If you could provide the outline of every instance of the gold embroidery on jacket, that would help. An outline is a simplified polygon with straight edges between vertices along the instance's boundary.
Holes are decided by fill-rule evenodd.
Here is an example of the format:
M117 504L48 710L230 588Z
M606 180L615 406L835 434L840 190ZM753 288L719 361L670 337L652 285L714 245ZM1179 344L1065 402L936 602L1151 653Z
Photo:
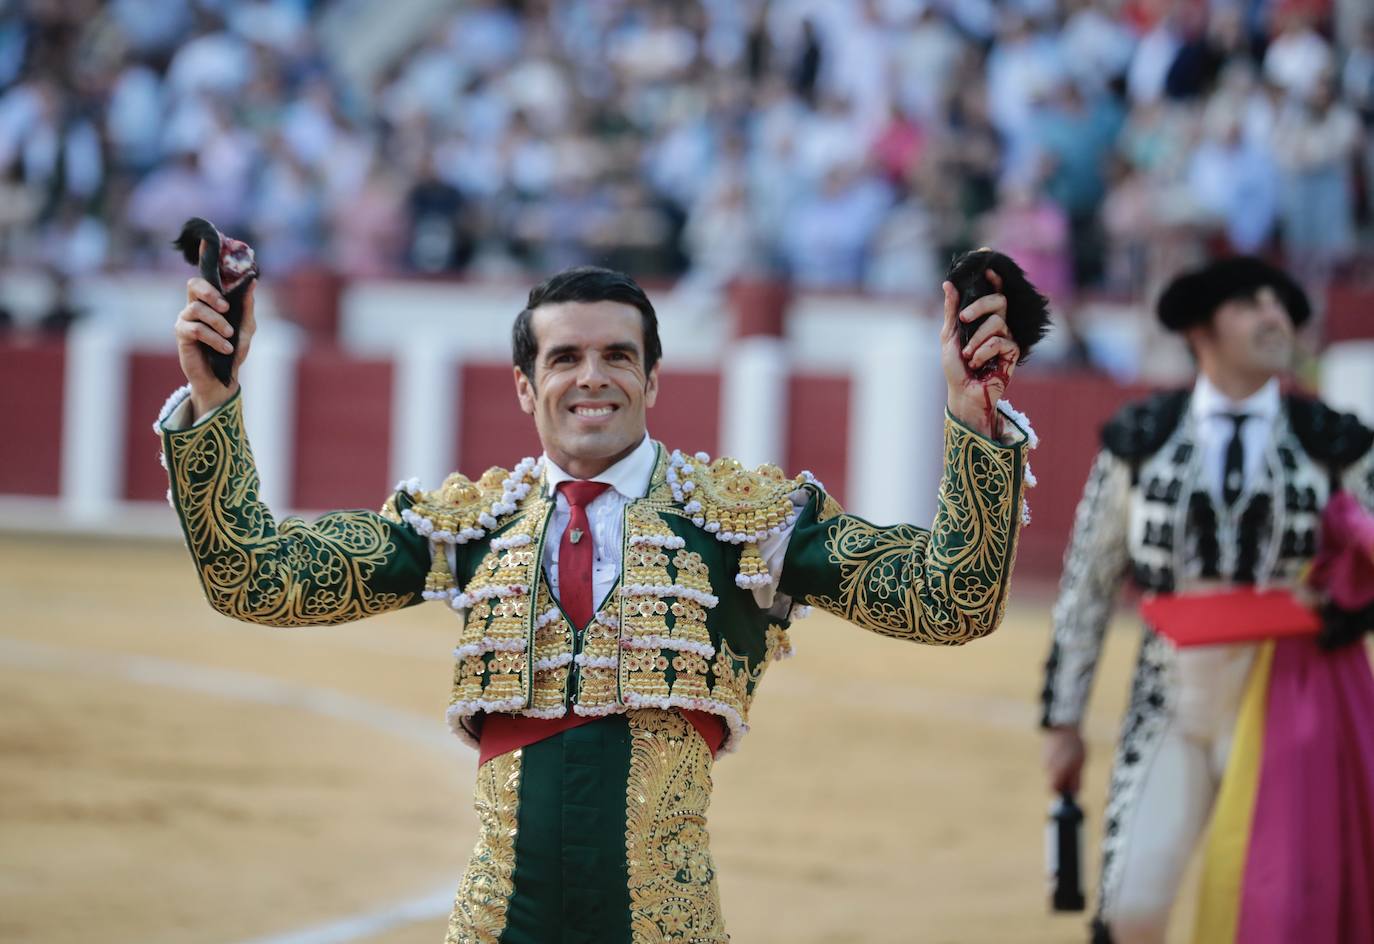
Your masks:
M708 565L700 553L679 545L684 544L658 512L644 503L636 503L628 510L625 549L625 575L621 590L622 635L621 689L637 698L695 700L711 698L707 680L714 648L707 622L707 604L715 599ZM647 592L648 588L659 588L660 595Z
M535 610L538 615L534 638L534 658L535 670L532 689L531 708L545 714L557 714L565 709L573 646L571 626L553 601L546 583L540 582Z
M790 496L799 486L799 480L788 479L779 467L764 464L751 471L736 460L728 457L721 457L708 464L695 463L692 475L696 486L690 497L696 499L702 506L701 517L708 523L719 525L719 532L757 534L782 526L794 509Z
M215 418L199 426L169 434L168 462L191 551L196 558L207 597L215 610L237 619L276 626L322 625L346 622L398 609L412 601L414 593L379 592L369 588L369 579L397 553L386 518L364 511L333 512L311 523L293 517L276 524L258 496L259 480L250 448L242 429L241 401L235 398Z
M479 838L457 893L445 944L495 944L505 928L509 901L514 891L513 881L522 761L522 751L518 750L493 758L479 768L474 791L474 803L479 820Z
M462 592L459 602L467 602L468 611L459 640L451 706L462 706L465 716L481 710L481 703L499 704L504 711L528 706L530 697L529 650L535 624L546 608L531 605L531 591L547 600L547 591L537 580L542 557L540 535L551 506L535 492L525 500L501 534L502 546L488 548Z
M992 444L946 420L946 474L941 482L937 515L931 532L911 525L881 527L845 514L832 519L825 541L831 561L839 566L842 574L838 600L822 595L808 596L807 601L879 634L939 644L957 644L990 632L1000 621L1019 528L1019 452Z
M697 944L723 944L729 940L724 930L713 863L710 855L706 819L712 786L710 752L693 726L678 713L647 709L630 713L631 753L627 789L626 855L631 906L630 922L633 944L659 944L663 942L693 942Z
M672 551L664 546L637 542L649 539L672 539L673 532L654 511L632 504L627 510L623 578L620 591L621 632L629 647L622 655L620 667L622 689L653 697L667 697L670 691L666 675L669 665L668 654L663 652L661 643L647 647L635 646L636 639L666 640L672 633L667 620L670 607L670 599L645 592L646 588L663 588L672 586L674 581L668 570Z

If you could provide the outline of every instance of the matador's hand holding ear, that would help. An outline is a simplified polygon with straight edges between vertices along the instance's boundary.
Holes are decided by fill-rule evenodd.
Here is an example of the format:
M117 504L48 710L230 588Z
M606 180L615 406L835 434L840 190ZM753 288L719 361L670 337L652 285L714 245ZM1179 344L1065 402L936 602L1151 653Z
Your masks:
M1031 285L1018 265L1006 255L985 249L959 256L951 266L944 287L944 319L941 334L942 362L948 386L947 406L954 417L977 432L993 438L1001 436L996 404L1002 399L1016 365L1027 357L1031 348L1049 328L1048 301Z

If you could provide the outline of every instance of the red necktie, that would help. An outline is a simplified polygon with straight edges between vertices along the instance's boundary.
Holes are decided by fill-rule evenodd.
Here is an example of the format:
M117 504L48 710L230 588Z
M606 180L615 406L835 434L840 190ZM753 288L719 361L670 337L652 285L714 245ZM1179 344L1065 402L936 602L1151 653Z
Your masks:
M584 629L594 616L592 567L594 554L593 541L585 507L609 487L608 483L578 480L560 483L558 489L569 504L570 517L560 543L558 566L559 601L564 611L577 629Z

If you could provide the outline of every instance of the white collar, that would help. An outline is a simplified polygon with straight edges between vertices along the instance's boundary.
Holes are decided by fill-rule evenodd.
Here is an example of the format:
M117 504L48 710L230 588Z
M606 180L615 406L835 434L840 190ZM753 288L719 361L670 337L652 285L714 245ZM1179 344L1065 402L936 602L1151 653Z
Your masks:
M1195 419L1202 420L1227 413L1243 414L1272 421L1277 418L1281 405L1279 379L1273 378L1252 395L1239 402L1231 400L1216 387L1205 375L1199 374L1190 403L1190 411Z
M607 483L624 497L630 499L642 498L647 494L657 457L657 450L647 433L632 452L602 472L591 477L590 481ZM550 494L564 481L574 481L578 479L559 467L545 452L543 457L546 483Z

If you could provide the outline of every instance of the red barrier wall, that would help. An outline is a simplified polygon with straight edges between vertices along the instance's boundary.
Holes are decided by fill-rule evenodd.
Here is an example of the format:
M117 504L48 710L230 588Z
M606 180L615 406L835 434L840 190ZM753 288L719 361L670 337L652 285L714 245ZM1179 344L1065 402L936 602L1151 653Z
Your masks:
M61 341L45 340L23 345L6 339L0 343L0 415L0 493L45 496L55 496L59 493L61 468L61 427L65 357L65 349Z
M290 502L293 507L317 509L378 508L390 493L390 420L393 364L390 360L353 358L331 350L316 350L298 362L296 380L295 453Z
M512 369L509 364L466 364L459 367L458 388L460 392L459 451L458 470L475 479L493 465L508 469L523 457L540 455L540 449L532 418L522 412L516 398Z
M843 504L846 496L848 439L850 418L850 379L844 375L801 373L790 377L788 389L789 413L787 420L787 456L784 471L791 476L808 469L826 486L827 491Z
M147 352L133 351L128 356L127 409L124 426L124 497L130 500L163 502L168 488L167 474L159 462L161 443L152 430L152 425L168 396L185 382L175 352Z
M386 360L361 360L319 350L298 365L294 468L291 480L291 504L304 508L377 507L388 492L392 363ZM1099 427L1123 402L1149 392L1143 387L1122 388L1106 377L1087 374L1044 374L1028 369L1017 374L1012 399L1032 420L1044 443L1031 457L1040 485L1029 492L1034 523L1023 532L1018 572L1030 577L1057 578L1073 515L1098 439ZM0 412L0 435L7 448L0 466L0 493L55 495L60 481L60 440L64 355L61 344L16 345L0 343L0 394L13 408ZM540 451L531 420L520 411L511 388L510 368L503 364L472 364L458 368L453 382L462 399L460 442L462 471L475 476L491 465L506 465ZM809 468L843 501L851 391L847 376L803 373L790 380L786 463L789 473ZM132 352L128 359L128 412L124 424L124 498L160 502L166 491L166 476L157 461L158 444L149 427L169 392L183 382L173 353ZM671 447L719 453L720 380L716 372L666 372L657 406L648 414L652 433Z
M1328 292L1325 320L1324 340L1328 343L1374 338L1374 281L1358 281L1352 280L1333 283Z
M715 459L719 452L720 375L714 371L674 371L661 373L659 394L655 406L647 415L650 434L670 449L679 449L686 453L705 451Z
M1027 492L1033 523L1022 530L1016 573L1041 578L1058 579L1075 511L1093 458L1098 451L1100 427L1126 402L1148 394L1152 388L1141 386L1124 387L1107 377L1095 374L1039 373L1019 370L1011 387L1009 398L1016 408L1028 416L1041 440L1040 448L1031 453L1031 465L1039 484Z

